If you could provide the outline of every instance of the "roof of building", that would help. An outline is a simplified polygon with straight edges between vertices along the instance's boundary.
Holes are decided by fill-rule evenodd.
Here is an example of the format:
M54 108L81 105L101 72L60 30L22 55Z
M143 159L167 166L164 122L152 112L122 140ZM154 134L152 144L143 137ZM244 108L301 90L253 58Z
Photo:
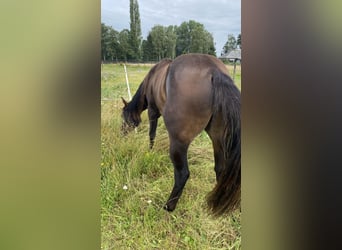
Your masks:
M236 59L241 60L241 49L237 49L233 50L228 53L221 56L220 57L220 58L225 59Z

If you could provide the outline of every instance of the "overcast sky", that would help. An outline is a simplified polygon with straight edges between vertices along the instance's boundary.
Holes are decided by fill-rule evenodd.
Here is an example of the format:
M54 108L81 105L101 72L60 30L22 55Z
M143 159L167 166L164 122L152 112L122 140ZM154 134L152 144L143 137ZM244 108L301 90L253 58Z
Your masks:
M236 37L241 31L241 0L138 0L143 40L147 38L148 33L155 25L159 24L164 26L173 25L179 26L184 21L194 20L203 24L205 28L213 35L217 54L220 55L222 48L227 40L228 34L232 34ZM129 29L130 18L129 13L129 0L101 0L101 21L108 26L112 26L115 30L120 31L124 29Z

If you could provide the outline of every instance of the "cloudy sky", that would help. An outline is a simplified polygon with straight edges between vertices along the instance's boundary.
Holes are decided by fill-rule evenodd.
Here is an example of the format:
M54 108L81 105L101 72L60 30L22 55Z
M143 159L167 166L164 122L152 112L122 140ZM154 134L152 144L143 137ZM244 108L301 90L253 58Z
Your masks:
M221 53L222 48L227 40L228 34L232 34L236 37L241 31L241 0L138 0L143 40L145 39L153 26L159 24L164 26L173 25L179 26L184 21L194 20L204 25L205 29L213 34L217 55ZM129 29L130 18L129 15L129 0L101 0L101 21L107 25L112 26L115 30L120 31L125 28Z

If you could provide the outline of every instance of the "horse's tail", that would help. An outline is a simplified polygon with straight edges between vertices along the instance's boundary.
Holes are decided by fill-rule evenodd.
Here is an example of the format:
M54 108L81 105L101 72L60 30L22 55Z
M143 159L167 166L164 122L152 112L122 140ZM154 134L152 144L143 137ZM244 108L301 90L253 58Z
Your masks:
M213 116L221 116L224 123L224 131L222 143L222 147L224 152L224 166L221 166L221 170L215 188L207 195L207 202L210 210L214 215L218 216L232 211L240 205L241 195L241 141L240 136L241 132L240 119L240 92L229 76L219 71L214 71L212 75L213 97Z

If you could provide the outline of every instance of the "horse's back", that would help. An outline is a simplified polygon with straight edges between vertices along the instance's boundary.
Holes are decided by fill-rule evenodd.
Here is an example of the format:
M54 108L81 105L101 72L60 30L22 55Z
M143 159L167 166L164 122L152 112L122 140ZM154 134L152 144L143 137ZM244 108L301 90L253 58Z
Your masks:
M182 140L191 140L207 126L212 114L212 75L215 70L226 71L225 65L213 56L197 54L188 54L176 58L170 65L166 83L167 98L163 114L166 126L171 134L174 133Z

